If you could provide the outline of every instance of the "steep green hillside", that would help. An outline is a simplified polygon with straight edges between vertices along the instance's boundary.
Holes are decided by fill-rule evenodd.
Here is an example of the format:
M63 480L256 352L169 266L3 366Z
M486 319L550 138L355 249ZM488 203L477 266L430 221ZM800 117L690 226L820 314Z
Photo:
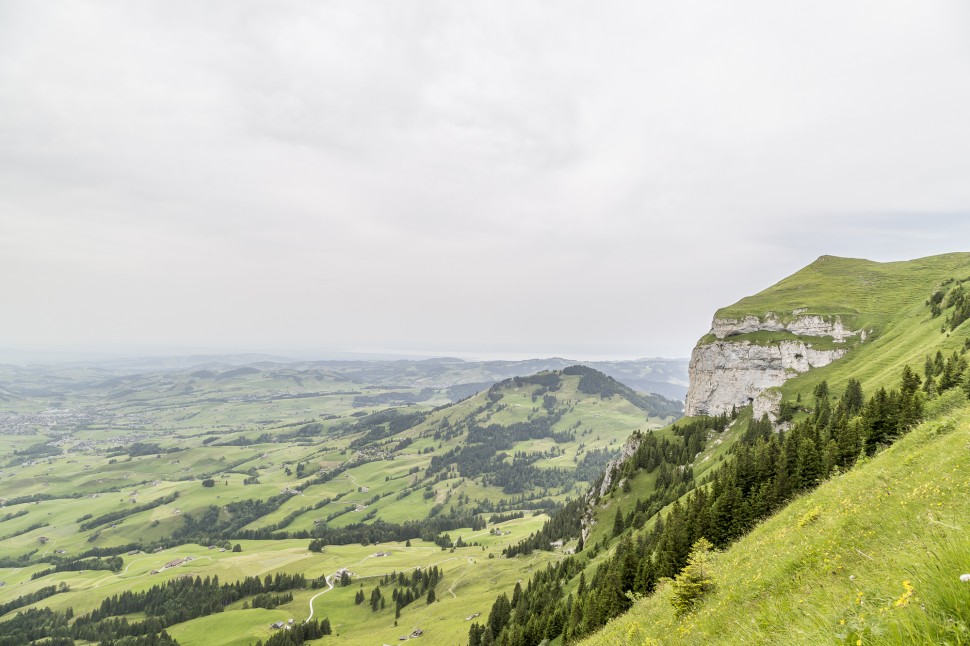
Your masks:
M829 479L816 490L796 500L725 551L710 555L707 576L715 586L692 613L678 619L671 603L675 586L667 584L585 643L592 644L970 644L970 582L960 581L970 570L970 534L966 531L970 510L970 410L961 391L953 391L938 417L926 422L863 465Z
M765 316L766 313L836 314L852 326L867 325L868 338L827 367L792 376L781 388L783 431L741 409L736 420L689 418L662 432L684 437L692 457L671 471L646 442L610 471L613 477L604 494L590 495L585 549L549 574L535 576L521 605L527 609L538 603L555 609L534 620L516 608L503 623L489 620L482 630L502 629L496 634L472 631L470 643L533 644L537 636L573 644L628 608L634 598L647 597L605 633L595 635L590 643L855 643L882 634L889 643L937 643L938 635L926 626L952 624L965 631L969 618L965 593L889 631L889 616L876 621L866 613L850 617L805 591L830 564L827 576L840 581L840 566L864 562L858 571L900 589L892 601L908 606L918 593L901 586L900 570L919 571L934 558L929 535L948 525L958 534L967 515L966 477L953 486L966 458L949 455L966 444L969 304L963 286L970 274L970 253L888 264L825 257L776 286L717 313L719 317ZM689 560L691 545L702 537L728 552L705 558L723 566L724 585L715 576L716 592L707 594L696 614L679 615L669 603L676 592L682 601L704 588L703 575L694 581L679 573ZM749 544L768 530L755 528L773 513L782 523L774 545L746 560ZM850 628L826 633L806 628L801 616L833 616ZM948 477L947 497L899 496ZM970 564L949 573L949 590L970 590L958 578ZM837 484L860 483L850 496L824 494ZM874 613L892 591L891 586L860 591L879 597ZM846 602L841 589L819 593L834 603ZM738 600L760 599L755 617ZM784 627L792 623L807 636L786 637ZM940 547L952 560L965 543ZM889 558L894 542L905 555L897 562ZM864 614L875 627L853 626ZM909 433L921 418L937 420ZM886 511L899 504L906 517ZM845 572L853 584L863 575ZM679 585L663 581L680 576Z
M910 365L919 389L915 400L930 415L943 415L869 460L834 468L823 488L805 495L711 561L717 592L694 613L679 620L670 602L674 587L669 584L589 643L625 640L629 643L857 643L941 643L950 625L950 639L968 626L968 583L960 588L959 575L970 568L956 556L967 543L958 529L969 511L965 485L954 486L967 465L965 447L970 416L963 391L970 334L963 288L970 275L970 254L952 254L907 262L884 263L825 257L761 293L719 311L717 317L765 316L765 312L840 315L850 328L864 327L871 332L866 343L855 344L843 359L792 378L782 386L782 416L795 422L795 429L814 427L841 446L837 400L854 381L869 398L881 389L899 388L902 369ZM877 437L881 431L870 421L844 427L857 443L847 450L871 454L893 438ZM936 603L914 615L916 604L892 605L906 593L901 581L919 576L923 597ZM742 449L740 432L714 438L730 462ZM860 591L871 600L869 611L856 606L854 615L845 611ZM815 396L821 386L832 394L822 403ZM937 558L950 558L949 572ZM832 460L838 462L839 448L833 448ZM818 424L819 415L836 419ZM966 634L950 643L967 643ZM828 459L820 449L819 461Z
M938 286L948 279L970 279L970 253L953 253L908 261L881 263L866 260L824 256L770 288L721 309L715 314L719 318L741 318L748 315L762 316L771 311L783 320L792 318L794 309L804 309L803 314L842 315L848 327L874 329L878 333L891 322L899 323L901 311L926 300Z

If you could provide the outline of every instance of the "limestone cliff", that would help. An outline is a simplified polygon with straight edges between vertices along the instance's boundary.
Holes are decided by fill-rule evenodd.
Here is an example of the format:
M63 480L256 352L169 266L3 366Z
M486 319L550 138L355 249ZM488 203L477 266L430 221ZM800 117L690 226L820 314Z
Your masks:
M748 316L741 319L714 319L711 330L714 340L695 346L689 365L690 384L686 402L686 415L712 415L730 412L733 406L740 407L754 403L756 416L766 413L773 416L780 398L768 389L780 386L792 376L830 363L844 356L847 348L817 349L813 347L813 337L828 337L839 344L856 335L865 340L864 332L847 330L840 318L830 319L818 315L800 316L797 309L792 319L786 323L770 313L763 318ZM755 332L788 332L800 338L769 342L744 340L743 335Z
M833 321L819 315L809 315L797 316L800 310L795 310L796 317L786 323L779 320L773 313L769 313L762 319L755 316L747 316L741 319L723 319L715 318L712 325L711 333L719 339L723 339L735 335L760 331L787 331L800 336L831 337L837 342L843 342L852 336L861 335L861 340L865 341L865 333L861 331L852 331L845 328L841 319L837 316Z

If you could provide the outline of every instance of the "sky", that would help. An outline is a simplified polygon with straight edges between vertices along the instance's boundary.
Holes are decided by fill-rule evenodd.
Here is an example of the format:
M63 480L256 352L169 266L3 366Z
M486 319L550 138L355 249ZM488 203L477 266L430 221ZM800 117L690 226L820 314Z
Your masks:
M720 307L768 287L823 254L891 261L970 249L970 4L963 1L773 1L460 2L0 1L0 349L66 352L262 351L304 355L357 352L516 358L557 355L578 358L686 357Z

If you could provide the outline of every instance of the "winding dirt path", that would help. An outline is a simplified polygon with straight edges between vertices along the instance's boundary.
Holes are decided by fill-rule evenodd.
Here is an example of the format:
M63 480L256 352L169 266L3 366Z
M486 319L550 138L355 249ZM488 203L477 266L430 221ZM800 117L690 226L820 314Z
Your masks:
M316 599L327 592L331 591L335 587L333 581L336 577L336 572L332 575L324 577L328 588L314 595L309 601L309 614L303 623L306 623L312 619L314 614L314 608L313 604ZM426 565L419 565L400 570L400 572L404 572L416 569L431 567L447 562L459 559L461 557L452 557L437 562ZM352 567L358 565L371 558L379 558L374 555L368 555L359 561L343 568L348 570ZM359 579L382 577L384 574L359 577ZM469 563L474 563L473 559L466 557ZM423 548L426 549L431 549L433 554L435 552L434 548ZM455 597L454 593L449 588L449 592ZM455 583L459 582L456 579Z
M309 615L303 623L309 622L312 618L314 614L314 610L313 603L318 597L328 592L334 588L332 581L332 577L325 577L325 580L328 586L329 586L327 590L323 590L312 597L309 601Z
M455 586L469 573L470 568L466 567L464 572L451 584L447 591L454 598L458 598L454 591ZM469 565L475 564L474 558L466 557Z

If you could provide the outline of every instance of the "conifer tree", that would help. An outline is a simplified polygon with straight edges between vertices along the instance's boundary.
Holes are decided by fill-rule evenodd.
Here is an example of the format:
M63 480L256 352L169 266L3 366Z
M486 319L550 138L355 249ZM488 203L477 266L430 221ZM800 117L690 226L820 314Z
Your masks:
M623 516L621 510L618 508L615 515L612 533L613 537L619 536L623 531L625 527L624 522Z
M710 572L709 555L713 546L706 539L701 538L693 546L687 565L674 581L671 602L677 614L682 615L691 611L704 596L712 591L716 587Z

